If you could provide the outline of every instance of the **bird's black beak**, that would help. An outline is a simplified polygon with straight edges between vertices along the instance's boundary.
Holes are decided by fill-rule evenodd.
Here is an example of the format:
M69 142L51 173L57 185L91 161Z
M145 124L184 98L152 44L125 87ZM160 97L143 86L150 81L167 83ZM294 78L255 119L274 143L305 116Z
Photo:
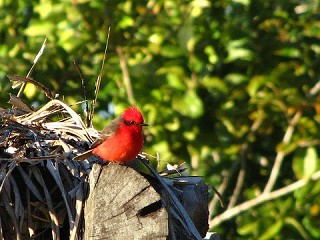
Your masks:
M138 125L143 126L149 126L149 125L145 123L141 123Z

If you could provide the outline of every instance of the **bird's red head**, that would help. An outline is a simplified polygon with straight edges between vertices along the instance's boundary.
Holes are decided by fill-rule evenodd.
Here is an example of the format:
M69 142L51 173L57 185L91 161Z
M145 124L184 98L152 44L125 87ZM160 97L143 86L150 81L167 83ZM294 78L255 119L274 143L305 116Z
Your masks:
M127 107L129 108L125 109L122 115L122 118L125 124L128 125L133 125L146 126L148 125L144 123L144 121L143 117L141 113L137 108L133 107Z

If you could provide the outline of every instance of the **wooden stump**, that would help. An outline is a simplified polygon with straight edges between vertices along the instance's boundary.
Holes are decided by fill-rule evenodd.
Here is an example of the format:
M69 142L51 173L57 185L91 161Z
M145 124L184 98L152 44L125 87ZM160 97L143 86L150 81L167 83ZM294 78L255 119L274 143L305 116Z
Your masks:
M166 211L162 206L159 194L152 188L147 180L134 170L128 167L115 164L110 164L103 167L99 165L94 165L89 178L90 186L89 194L85 208L85 240L104 239L111 239L115 240L120 239L165 239L168 235L168 216Z

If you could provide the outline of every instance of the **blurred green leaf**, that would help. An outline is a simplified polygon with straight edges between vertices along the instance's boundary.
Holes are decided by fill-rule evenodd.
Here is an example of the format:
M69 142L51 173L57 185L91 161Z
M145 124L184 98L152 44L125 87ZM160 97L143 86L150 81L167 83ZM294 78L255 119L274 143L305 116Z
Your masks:
M229 42L228 47L228 56L226 60L228 62L234 61L239 59L242 60L251 60L253 56L253 55L252 51L248 48L246 48L244 47L247 42L247 39L239 39Z
M117 27L120 29L126 29L126 28L134 26L134 19L132 17L128 16L125 16L118 22Z
M174 97L173 100L173 109L185 116L193 118L197 118L201 116L203 113L203 105L201 100L194 90L188 90L184 96L180 97Z
M227 81L235 85L238 85L247 81L248 80L247 76L246 76L242 74L235 73L231 73L225 76L225 81Z
M299 151L299 152L296 153L293 159L292 168L295 174L295 177L299 179L302 179L304 176L304 160L305 154L304 150L303 153Z
M279 50L276 53L277 55L290 58L296 58L300 57L300 53L301 54L299 49L295 48L283 48Z
M217 63L219 59L217 54L214 49L213 46L208 46L205 48L205 52L208 56L208 59L210 63L215 64Z
M168 73L167 76L167 78L169 86L173 88L173 89L180 90L186 90L186 86L187 87L183 81L182 76L174 73Z
M282 221L279 220L277 221L273 224L271 226L267 227L266 231L264 231L264 232L259 238L259 239L264 240L272 239L276 236L278 235L278 234L281 230L283 226L284 225Z
M254 221L252 222L251 222L247 224L243 225L238 228L238 232L240 235L244 235L244 236L249 234L255 231L256 231L259 226L259 225L258 221Z
M310 147L308 148L307 149L306 154L304 158L304 177L306 178L310 178L313 173L317 170L318 166L317 167L319 160L315 147Z
M307 240L311 239L310 238L308 234L301 224L302 223L299 223L296 219L289 217L290 218L285 218L284 223L285 221L285 224L292 226L301 236L303 239Z
M178 36L178 40L181 47L182 48L186 50L192 51L194 49L190 49L189 45L189 41L191 40L193 36L192 27L190 24L186 23L179 29Z
M277 152L282 152L287 155L288 154L292 152L297 148L297 144L293 142L294 143L288 143L280 142L282 143L278 144L277 149L276 147Z
M177 65L171 66L172 65L168 66L164 66L158 69L156 73L160 75L161 74L167 74L171 73L173 74L182 76L184 73L184 69L180 66L175 66Z
M304 217L302 221L307 230L314 239L318 239L320 238L320 234L319 225L320 224L319 217L314 219L311 219L307 217Z
M25 29L24 33L28 36L31 37L36 37L40 36L47 37L45 36L51 37L52 33L54 29L54 24L50 22L46 22L45 21L41 22L37 22L32 24L32 25Z
M160 54L164 57L173 58L183 56L185 54L185 50L182 49L182 48L170 45L171 46L167 45L163 45L165 46L162 46L160 50Z
M174 122L167 122L165 125L165 127L171 131L177 131L180 127L180 122L178 118L174 118L173 121Z
M250 81L247 87L247 90L250 96L252 97L256 95L260 89L261 88L266 85L266 80L264 76L254 76Z
M202 80L202 82L203 86L210 90L215 91L215 90L224 94L226 94L228 91L228 87L226 83L221 79L217 77L211 77L205 76Z

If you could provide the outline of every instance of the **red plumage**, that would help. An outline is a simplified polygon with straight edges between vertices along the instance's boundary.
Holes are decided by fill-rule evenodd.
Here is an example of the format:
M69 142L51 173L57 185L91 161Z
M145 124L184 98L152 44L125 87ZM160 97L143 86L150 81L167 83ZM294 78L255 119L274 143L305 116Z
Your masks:
M89 150L81 154L74 158L76 160L83 160L89 157L93 154L99 156L102 160L107 161L119 163L124 163L134 159L138 155L141 150L143 146L143 138L142 127L148 125L144 123L143 117L141 113L136 107L130 107L125 109L123 113L104 128L98 138L92 144Z

